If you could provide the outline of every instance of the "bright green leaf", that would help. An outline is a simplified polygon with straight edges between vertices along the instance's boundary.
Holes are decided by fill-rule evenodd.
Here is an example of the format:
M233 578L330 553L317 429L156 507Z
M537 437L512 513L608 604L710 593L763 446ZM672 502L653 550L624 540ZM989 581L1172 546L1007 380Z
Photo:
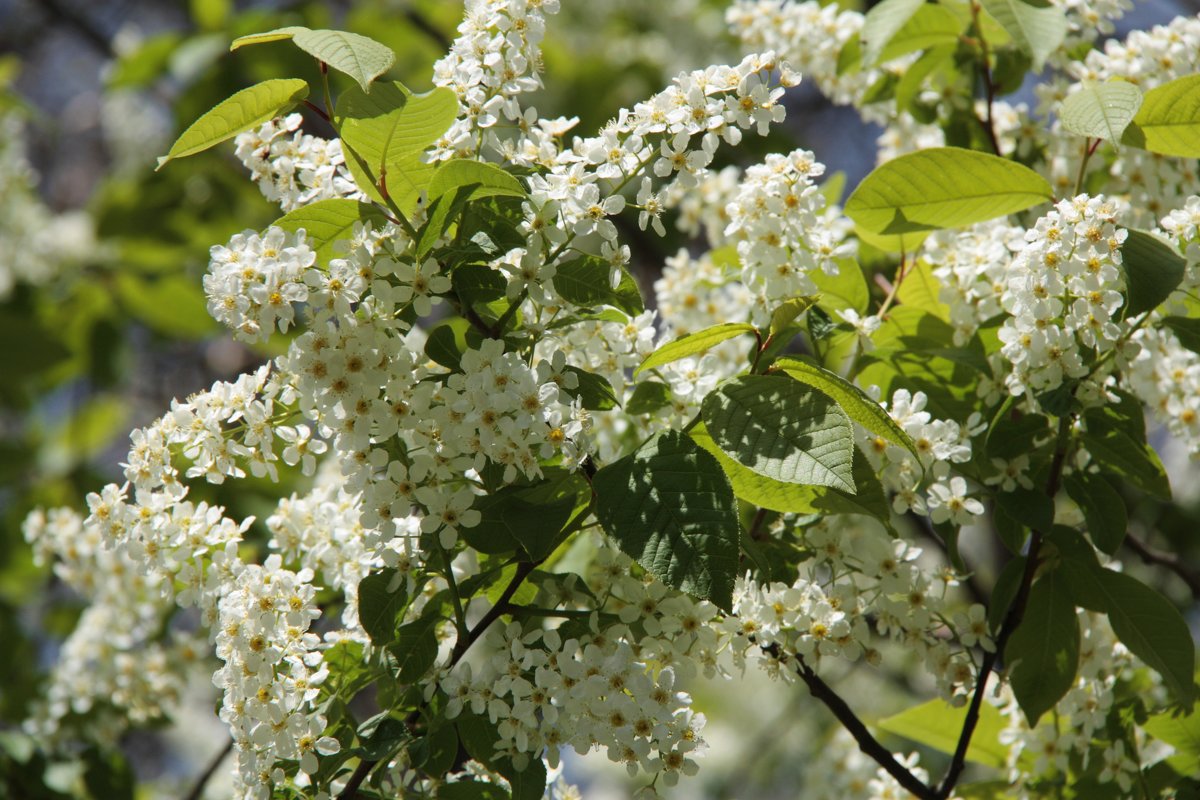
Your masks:
M814 296L800 296L785 301L773 311L769 331L770 335L777 336L787 328L798 317L804 313L815 304L818 298Z
M1181 775L1200 775L1200 710L1193 709L1190 713L1185 714L1174 711L1152 715L1141 727L1147 733L1156 739L1175 747L1175 754L1167 758L1167 762Z
M1069 29L1069 25L1064 10L1060 7L1045 3L1033 3L1022 0L981 0L982 6L1009 34L1017 46L1032 57L1034 72L1040 72L1047 58L1062 44Z
M292 39L296 33L308 29L302 26L289 26L266 32L248 35L239 37L231 43L230 50L235 51L241 47Z
M395 63L395 54L390 48L368 37L349 32L332 30L315 30L300 28L292 34L292 41L298 47L332 68L348 75L356 81L364 92L369 92L373 81L389 69Z
M717 460L682 433L671 431L655 436L639 450L598 471L593 479L597 507L596 514L607 534L630 556L667 585L709 600L727 611L731 608L733 584L738 567L740 529L733 492Z
M296 209L277 220L272 224L290 232L304 229L316 254L319 263L327 265L330 259L345 254L339 252L336 243L348 238L356 223L373 223L377 228L386 222L386 217L373 206L353 200L341 198L329 198Z
M789 377L774 375L748 375L725 381L702 401L701 413L708 431L716 443L734 460L761 475L787 483L828 486L853 494L855 489L852 471L854 445L853 430L848 416L829 396Z
M1081 90L1069 96L1062 102L1058 114L1063 127L1067 130L1080 136L1103 139L1115 144L1121 141L1121 137L1142 104L1142 91L1134 84L1121 80L1113 80L1102 83L1085 84Z
M194 122L175 142L166 156L159 158L157 169L161 169L168 161L199 153L267 121L289 109L307 97L309 90L307 82L299 79L271 79L241 90L217 105Z
M849 417L871 433L908 449L920 464L920 454L912 439L878 403L858 387L831 371L796 358L784 358L777 362L776 366L792 378L815 388L834 399Z
M428 195L431 200L460 187L472 187L470 195L472 199L482 197L499 195L521 197L527 196L525 189L515 177L496 165L467 159L455 159L441 163L436 170L428 189Z
M845 213L866 230L876 233L901 234L933 229L960 227L1017 212L1051 199L1054 193L1048 182L1028 167L998 156L959 148L943 147L922 150L904 155L885 163L870 173L859 185L846 203Z
M1004 652L1005 662L1011 665L1010 683L1017 700L1031 727L1035 727L1040 717L1054 706L1073 685L1078 671L1080 648L1080 633L1074 603L1069 596L1063 577L1052 570L1035 581L1030 591L1022 624L1012 633Z
M830 275L821 270L815 270L810 273L810 277L818 288L819 294L817 304L832 315L838 311L850 309L862 314L866 311L869 303L869 290L861 266L853 259L835 259L838 270L837 275Z
M1155 308L1170 296L1183 279L1187 261L1171 246L1153 234L1129 228L1127 240L1121 245L1122 265L1126 278L1128 301L1125 317L1136 315Z
M963 32L963 24L958 16L943 6L923 3L917 10L891 38L879 53L878 62L884 63L909 53L936 47L955 46ZM873 62L868 59L866 62L869 67ZM868 47L868 53L874 48Z
M967 712L967 706L951 706L941 699L934 699L877 722L875 727L883 731L905 737L946 754L954 754ZM1007 726L1007 721L997 708L988 703L982 703L977 725L966 753L966 759L971 762L1002 770L1007 764L1008 748L1000 742L1000 735Z
M747 323L722 323L678 338L659 347L638 366L634 374L661 366L683 358L699 354L728 339L747 333L756 333L755 327Z
M1164 155L1188 158L1200 158L1200 74L1191 74L1176 79L1146 92L1140 109L1122 138L1123 143Z
M862 63L866 66L871 66L876 63L890 41L922 7L924 0L883 0L868 11L865 16L860 34L860 42L862 49Z

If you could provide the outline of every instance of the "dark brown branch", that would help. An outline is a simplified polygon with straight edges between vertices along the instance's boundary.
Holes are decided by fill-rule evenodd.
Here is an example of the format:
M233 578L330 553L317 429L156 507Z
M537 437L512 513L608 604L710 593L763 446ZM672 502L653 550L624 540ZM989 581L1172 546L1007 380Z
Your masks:
M231 738L226 744L211 760L205 768L197 777L187 794L184 796L183 800L200 800L207 784L220 765L231 752L234 746L234 742Z
M906 790L921 800L937 800L938 795L932 787L928 786L895 759L891 752L878 741L843 699L808 666L798 653L795 657L797 673L808 687L811 694L825 705L854 738L860 749L888 772ZM762 649L778 657L778 649L773 645Z
M1164 567L1174 573L1187 584L1194 598L1200 598L1200 574L1190 569L1174 554L1159 550L1140 540L1132 532L1128 532L1124 540L1125 544L1136 553L1148 564Z

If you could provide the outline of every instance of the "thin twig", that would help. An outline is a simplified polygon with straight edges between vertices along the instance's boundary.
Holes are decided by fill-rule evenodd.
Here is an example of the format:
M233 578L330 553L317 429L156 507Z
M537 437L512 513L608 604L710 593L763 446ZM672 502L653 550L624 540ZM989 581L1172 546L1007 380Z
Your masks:
M1174 573L1188 585L1193 597L1200 598L1200 575L1183 564L1175 554L1165 552L1153 547L1137 538L1132 532L1127 532L1125 538L1125 544L1142 558L1146 563L1163 567Z
M993 108L995 97L995 86L993 82L991 73L989 48L984 36L980 16L981 7L977 0L971 0L971 10L976 39L979 45L982 58L982 71L986 95L986 106L984 128L994 153L999 156L1001 151L995 131L993 115Z
M208 782L215 773L217 769L234 748L234 742L231 738L225 745L211 760L205 768L197 777L183 800L200 800Z

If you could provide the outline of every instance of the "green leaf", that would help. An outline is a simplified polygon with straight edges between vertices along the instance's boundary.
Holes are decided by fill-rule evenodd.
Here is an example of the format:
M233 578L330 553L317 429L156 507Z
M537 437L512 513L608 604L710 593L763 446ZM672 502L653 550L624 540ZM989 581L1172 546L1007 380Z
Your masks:
M876 168L861 182L846 203L845 213L867 231L886 234L901 234L933 229L960 227L1017 212L1051 199L1054 193L1048 182L1031 169L1005 158L960 148L944 147L923 150L901 156Z
M1164 500L1169 500L1171 496L1170 483L1164 467L1154 450L1144 440L1144 436L1138 437L1106 415L1095 410L1090 410L1084 415L1088 430L1083 442L1096 464L1108 473L1123 477L1138 488Z
M1123 143L1164 155L1188 158L1200 158L1200 74L1191 74L1176 79L1146 92L1140 109L1122 138Z
M435 362L456 372L461 370L460 361L467 349L476 348L482 341L482 337L472 325L459 316L440 323L431 330L426 342L424 350L425 355Z
M407 594L404 580L399 578L397 569L384 569L363 577L358 586L359 621L376 646L382 646L390 643L396 637L396 617L407 604ZM389 591L389 587L395 580L397 589Z
M1034 71L1040 73L1046 60L1062 43L1069 29L1069 25L1063 8L1044 3L1033 3L1022 0L981 0L982 7L997 20L1012 38L1015 44L1032 58Z
M365 92L369 92L373 81L393 66L396 54L389 47L360 34L334 30L315 30L300 28L293 33L291 38L295 45L327 65L353 78Z
M541 800L546 791L548 777L545 762L540 758L532 758L523 770L517 770L511 759L503 759L497 765L498 771L509 781L513 800Z
M596 256L586 255L558 265L553 280L554 287L561 297L574 305L585 307L608 305L624 311L632 316L641 313L646 309L636 282L627 270L621 269L618 286L613 290L610 278L611 268L609 262Z
M326 266L332 258L345 254L339 252L336 243L349 237L356 223L371 223L379 228L387 218L372 205L344 198L330 198L297 208L277 220L272 224L290 232L304 229L316 254L318 262Z
M230 51L235 51L241 47L292 39L296 33L308 29L302 26L289 26L266 32L247 35L239 37L230 44Z
M725 381L702 401L701 413L708 431L716 443L735 461L766 477L787 483L829 486L852 494L856 491L852 473L854 444L852 427L848 416L830 397L788 377L773 375L748 375Z
M434 613L402 626L395 633L395 641L387 647L396 660L397 678L401 683L410 684L422 677L435 663L438 652L437 625L443 620L435 614Z
M637 385L626 406L626 412L635 415L652 413L672 403L673 395L670 387L665 384L655 381L645 381Z
M156 171L172 160L196 154L234 137L241 132L254 128L289 109L307 97L309 90L307 82L299 79L272 79L254 85L240 91L218 104L199 118L175 141L167 155L159 158Z
M455 782L442 784L437 791L437 797L441 800L507 800L511 797L509 793L496 784L470 780L460 780Z
M709 600L728 612L731 608L733 583L738 569L740 527L733 492L717 460L680 432L670 431L655 436L639 450L598 471L593 479L599 521L618 546L656 577L675 588Z
M756 333L756 328L748 323L722 323L681 337L660 346L637 367L634 374L701 353L726 340L747 333Z
M198 282L181 274L171 274L158 277L148 277L129 272L119 272L116 276L115 288L122 305L132 317L144 323L157 332L176 338L201 339L211 336L219 328L207 309L207 300Z
M1182 346L1193 352L1200 353L1200 319L1178 316L1167 316L1161 320L1162 324L1174 333Z
M1167 763L1181 775L1200 775L1200 711L1194 710L1189 713L1167 712L1153 715L1141 726L1144 731L1156 739L1175 747L1175 754L1167 758Z
M966 705L955 707L938 698L878 721L874 727L889 733L902 736L946 754L954 754L967 712ZM1006 720L997 708L987 703L982 703L977 725L966 753L966 759L971 762L1002 770L1007 764L1008 748L1000 742L1000 734L1007 726Z
M996 499L999 506L1013 520L1030 529L1043 533L1049 531L1053 525L1054 513L1054 502L1045 492L1018 487L1011 490L998 493Z
M955 13L943 6L923 3L917 10L891 38L879 53L878 62L884 63L912 52L937 47L956 46L964 28L962 20ZM869 67L873 62L866 60Z
M1153 309L1166 300L1179 285L1186 269L1186 261L1172 246L1150 233L1134 229L1128 229L1128 237L1121 246L1122 264L1126 279L1128 300L1125 314L1127 318Z
M1121 80L1112 80L1104 83L1085 83L1081 90L1067 97L1062 103L1058 112L1061 123L1065 129L1080 136L1103 139L1115 144L1120 142L1123 134L1142 104L1142 91L1134 84Z
M567 366L563 371L575 374L578 379L578 387L572 390L562 389L566 394L580 399L584 408L590 410L607 410L617 407L619 403L611 383L603 376L574 367Z
M399 82L376 85L370 94L353 87L339 97L336 115L346 153L346 163L362 190L377 202L385 202L377 184L382 178L391 199L404 213L408 213L432 181L436 167L421 160L421 153L448 129L457 115L457 99L452 91L440 87L424 94L414 95Z
M1084 516L1091 539L1099 549L1111 555L1117 551L1125 537L1127 525L1127 512L1125 504L1120 495L1102 475L1085 472L1076 472L1064 478L1064 486L1068 494L1079 506Z
M500 271L478 264L466 264L455 269L451 276L453 289L463 303L470 306L480 303L488 303L505 297L508 282Z
M1080 635L1074 602L1070 599L1063 577L1052 571L1044 574L1034 582L1029 594L1023 622L1011 635L1004 652L1005 663L1011 665L1010 682L1017 700L1031 727L1035 727L1042 714L1051 709L1074 684L1079 665Z
M756 506L783 513L830 515L849 514L869 515L890 524L890 507L883 493L881 484L863 455L855 448L853 476L857 491L852 494L828 487L784 483L758 474L729 457L715 442L701 422L689 432L699 446L716 457L728 477L736 497Z
M908 109L919 95L926 79L932 74L944 67L953 68L953 57L957 49L957 43L951 44L947 43L929 49L907 68L896 85L895 98L898 109ZM930 8L942 8L939 6L926 6Z
M920 454L911 438L879 404L858 387L831 371L796 358L782 358L777 363L777 367L792 378L815 388L834 399L849 417L871 433L908 449L920 464Z
M869 303L869 290L861 267L855 259L836 259L838 275L830 275L821 270L813 270L809 276L817 286L819 293L817 304L831 315L838 311L851 309L861 314L865 312Z
M989 458L1012 459L1032 453L1040 443L1044 443L1050 433L1048 418L1040 414L1025 414L1011 411L1012 401L1006 402L991 424L985 440L985 452Z
M922 309L944 321L950 322L949 306L939 299L941 284L933 275L933 267L927 260L921 259L904 276L896 292L896 298L901 304Z
M413 765L429 776L439 778L452 769L458 750L459 742L454 722L446 720L439 726L433 728L409 747Z
M814 296L798 296L785 301L774 310L769 329L769 335L777 337L792 324L795 319L804 313L815 304L818 298Z
M492 196L503 196L526 197L527 193L519 181L511 174L493 164L466 159L455 159L441 163L437 168L428 189L428 195L431 201L450 191L463 187L471 187L470 199Z
M885 48L892 39L921 8L925 0L884 0L867 11L860 34L860 44L862 48L862 62L864 66L873 66L879 59Z

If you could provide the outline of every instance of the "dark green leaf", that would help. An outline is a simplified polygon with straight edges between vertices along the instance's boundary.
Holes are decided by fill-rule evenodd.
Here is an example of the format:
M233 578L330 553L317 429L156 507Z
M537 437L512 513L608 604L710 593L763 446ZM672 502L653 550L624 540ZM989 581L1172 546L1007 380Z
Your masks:
M1182 346L1196 353L1200 353L1200 319L1178 316L1167 316L1161 322L1174 333Z
M454 371L460 371L461 358L468 348L476 348L482 341L481 335L463 318L454 318L438 324L432 329L426 343L424 351L426 356L435 362Z
M631 315L641 314L644 310L644 305L636 282L628 272L622 269L617 287L613 290L610 277L612 268L608 261L595 256L585 255L557 266L553 282L555 288L561 297L571 303L584 307L607 305L620 309Z
M358 585L359 616L360 623L376 646L382 646L391 642L396 634L396 617L407 603L407 594L404 580L395 569L385 569L367 575ZM398 587L389 592L389 587L395 581Z
M723 609L731 609L733 583L738 567L740 529L733 492L718 462L684 434L672 431L659 434L634 453L600 470L593 478L598 517L605 530L623 550L666 584L702 598L707 598Z
M617 407L619 403L611 383L604 377L578 368L568 366L563 371L574 374L578 377L578 386L574 389L563 389L565 393L579 399L586 410L607 410Z
M673 397L670 387L665 384L655 381L645 381L637 385L626 407L627 412L634 415L651 413L672 403Z
M397 630L395 641L387 648L396 659L398 672L397 679L402 683L410 684L416 682L434 665L438 652L437 625L441 622L441 618L435 614L429 614L415 621L402 626Z
M1010 665L1010 682L1015 695L1031 727L1035 727L1042 714L1051 709L1073 685L1078 670L1080 647L1080 633L1074 604L1069 596L1064 579L1053 570L1036 579L1030 591L1023 620L1009 639L1004 654L1005 662Z
M1166 471L1154 450L1141 438L1135 438L1127 427L1119 425L1101 411L1089 410L1085 416L1087 431L1084 443L1096 464L1109 473L1123 477L1139 488L1162 499L1171 499L1171 490Z
M1064 486L1068 494L1080 507L1084 515L1090 536L1097 547L1110 555L1115 553L1124 539L1127 526L1127 512L1123 498L1102 475L1085 472L1076 472L1064 478Z
M1186 266L1186 260L1172 247L1153 234L1129 228L1127 240L1121 245L1122 265L1126 277L1128 301L1125 316L1129 317L1154 309L1171 295L1182 280Z

